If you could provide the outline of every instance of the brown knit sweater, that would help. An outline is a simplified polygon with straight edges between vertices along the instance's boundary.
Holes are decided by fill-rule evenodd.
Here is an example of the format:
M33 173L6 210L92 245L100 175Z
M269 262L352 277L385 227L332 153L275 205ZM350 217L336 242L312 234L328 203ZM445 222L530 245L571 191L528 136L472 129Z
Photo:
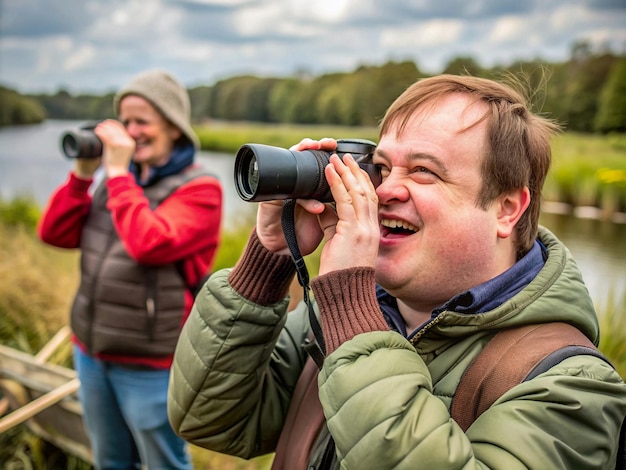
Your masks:
M342 344L359 334L374 331L385 331L389 329L383 317L376 298L374 269L370 267L356 267L332 272L315 278L310 283L319 308L326 347L326 353L330 354ZM255 231L252 235L241 258L230 274L229 279L230 284L242 297L261 305L270 305L281 300L287 295L289 287L295 273L295 268L289 255L277 255L265 249L258 239Z

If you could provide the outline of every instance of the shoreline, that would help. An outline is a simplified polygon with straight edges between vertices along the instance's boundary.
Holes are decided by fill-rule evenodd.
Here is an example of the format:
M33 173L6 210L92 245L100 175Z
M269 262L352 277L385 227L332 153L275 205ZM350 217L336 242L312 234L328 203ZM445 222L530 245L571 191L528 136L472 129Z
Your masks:
M606 211L594 206L574 206L570 204L556 201L543 201L541 207L541 211L549 214L570 215L582 219L587 219L611 222L617 224L626 224L626 212L613 212L607 215Z

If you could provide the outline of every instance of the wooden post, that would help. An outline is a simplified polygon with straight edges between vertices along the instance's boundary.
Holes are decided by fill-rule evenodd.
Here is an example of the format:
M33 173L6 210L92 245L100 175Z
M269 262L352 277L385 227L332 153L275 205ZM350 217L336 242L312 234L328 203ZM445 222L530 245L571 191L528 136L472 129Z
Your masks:
M40 364L44 364L48 360L51 355L69 336L71 332L70 327L66 325L60 329L53 337L39 352L35 357L36 363Z
M67 396L77 391L80 384L79 378L74 378L68 382L32 401L0 419L0 434L25 421L40 412L55 404Z

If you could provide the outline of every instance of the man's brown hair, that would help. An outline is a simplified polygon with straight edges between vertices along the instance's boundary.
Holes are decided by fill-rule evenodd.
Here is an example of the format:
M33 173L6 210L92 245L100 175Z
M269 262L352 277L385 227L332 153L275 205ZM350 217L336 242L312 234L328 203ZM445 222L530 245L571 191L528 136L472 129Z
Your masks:
M511 191L525 187L529 188L531 199L530 205L517 223L515 233L518 259L529 251L537 235L542 189L551 161L550 139L561 130L556 123L531 112L528 100L515 88L492 80L476 77L444 74L417 81L395 100L388 109L380 125L380 136L387 134L394 125L398 133L404 129L415 111L423 105L432 104L440 97L453 93L466 93L476 101L487 105L488 110L474 125L487 120L487 148L482 163L483 183L476 204L483 208L498 197Z

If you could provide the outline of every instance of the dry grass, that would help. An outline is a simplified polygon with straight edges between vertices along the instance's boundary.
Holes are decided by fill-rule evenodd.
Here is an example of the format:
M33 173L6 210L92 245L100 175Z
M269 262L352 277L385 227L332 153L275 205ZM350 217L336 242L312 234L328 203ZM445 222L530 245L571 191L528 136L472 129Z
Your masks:
M606 309L599 315L600 329L601 333L600 338L599 350L607 357L624 380L626 380L626 293L620 298L615 295L611 294L608 300Z
M20 225L10 226L0 223L0 340L3 344L35 355L60 328L68 323L68 314L79 278L79 254L77 250L61 250L44 244L37 239L31 229ZM194 468L209 470L264 470L270 468L273 456L269 455L250 460L241 459L206 450L192 445L191 454ZM36 469L52 468L45 464L44 447L38 439L21 426L14 429L12 443L4 440L10 436L3 436L0 444L14 447L13 455L3 456L20 465L32 465ZM71 367L71 346L69 342L58 349L49 361Z
M29 353L36 353L63 325L67 324L69 308L78 282L78 252L56 249L45 245L36 238L30 230L20 226L8 227L0 223L0 319L0 338L4 344Z
M191 446L191 452L194 468L206 470L270 470L273 459L273 454L259 457L249 460L242 459L214 452L197 447Z

